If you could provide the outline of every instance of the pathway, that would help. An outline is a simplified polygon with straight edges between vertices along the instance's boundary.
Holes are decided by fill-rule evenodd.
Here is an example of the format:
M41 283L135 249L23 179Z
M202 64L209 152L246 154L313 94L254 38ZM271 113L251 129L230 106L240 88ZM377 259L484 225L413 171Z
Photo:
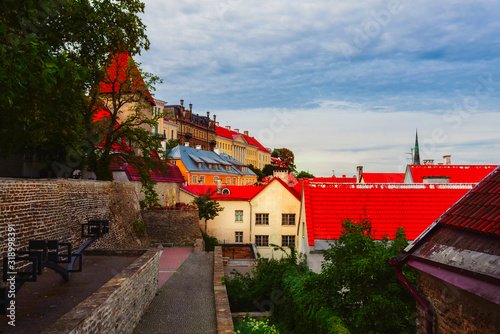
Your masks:
M186 249L182 252L177 249L164 249L160 262L160 275L170 276L154 299L135 330L134 334L164 333L173 334L216 334L216 323L213 284L213 253L199 252L191 252L183 264L181 258L186 256ZM173 272L176 263L182 263L178 270Z

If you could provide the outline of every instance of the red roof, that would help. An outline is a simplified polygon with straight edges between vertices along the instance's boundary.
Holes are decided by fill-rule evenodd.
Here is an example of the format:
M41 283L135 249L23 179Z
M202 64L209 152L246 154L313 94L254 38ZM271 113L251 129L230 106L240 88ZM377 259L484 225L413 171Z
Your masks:
M168 169L167 174L158 172L151 172L152 180L156 182L168 182L183 183L184 179L180 170L178 166L168 163L167 162ZM132 181L140 181L140 175L137 169L132 165L125 162L124 158L120 156L113 156L112 161L110 165L111 170L116 171L123 170L127 172L129 176Z
M405 173L363 173L362 175L362 179L363 179L365 183L403 183L404 181Z
M252 186L248 185L242 186L222 186L222 189L229 189L230 194L216 194L211 198L218 200L248 200L252 199L265 188L271 184L275 180L280 183L296 198L300 201L300 195L293 189L287 186L282 180L278 178L274 178L272 181L264 186ZM217 186L213 185L188 185L181 188L187 191L194 195L205 194L209 190L212 192L217 190Z
M419 185L411 184L331 184L306 182L304 184L305 204L309 245L314 245L314 239L334 240L340 238L342 230L341 222L348 218L355 220L365 217L371 219L374 236L381 239L384 234L390 238L394 237L396 229L400 226L404 226L406 234L408 240L413 240L421 233L455 202L471 189L473 185L452 185L448 184L432 185L423 184Z
M449 183L477 183L483 179L497 167L496 165L409 165L410 173L414 183L423 183L423 177L430 176L446 176L450 177Z
M271 157L271 164L282 167L287 168L289 168L285 165L287 164L284 164L280 158Z
M222 186L222 189L228 189L230 193L228 194L214 194L211 199L220 200L250 200L265 187L263 186L247 186ZM217 190L217 186L213 185L188 185L181 188L185 190L196 196L206 194L207 191L213 192Z
M111 63L107 71L106 82L100 82L100 93L110 94L124 89L120 86L124 84L131 85L133 90L139 91L144 93L152 105L156 105L142 77L133 60L127 52L114 55L111 59ZM132 80L132 82L127 82L128 80ZM134 76L131 79L130 76Z
M497 168L444 214L438 222L441 225L446 225L475 232L497 236L500 236L500 167Z
M260 150L267 153L270 153L266 148L261 145L259 141L258 141L254 138L238 132L230 130L224 127L216 126L216 134L219 136L233 140L240 136L243 136L247 143L253 146L255 146Z

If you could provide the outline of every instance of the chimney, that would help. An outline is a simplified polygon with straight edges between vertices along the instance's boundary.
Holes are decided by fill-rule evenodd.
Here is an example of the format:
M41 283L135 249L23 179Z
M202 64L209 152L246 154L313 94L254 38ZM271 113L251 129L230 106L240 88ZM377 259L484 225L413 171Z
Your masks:
M189 147L189 142L185 142L184 146Z
M444 157L443 155L444 165L451 165L451 155L445 155Z
M218 122L216 122L216 116L214 113L214 124L215 122L218 126Z
M210 112L208 111L207 111L207 118L208 120L210 116Z
M221 194L222 192L222 181L221 179L217 179L216 181L217 187L217 194Z
M247 136L249 136L249 131L244 131L244 135Z
M225 128L229 130L231 130L231 126L226 126Z
M189 107L190 113L192 113L192 108L193 104L191 103L190 102Z
M434 165L434 160L432 159L425 159L423 160L424 164L425 165Z
M215 122L216 126L219 126L219 122ZM214 117L215 119L215 116Z
M357 183L360 183L361 182L361 178L363 173L363 166L357 166L357 172L356 176L357 180Z
M214 153L218 154L219 156L220 154L220 148L214 148Z
M234 129L235 132L239 133L239 129Z
M197 149L201 150L202 148L202 146L200 145L196 145L196 149Z
M184 101L182 98L180 101L181 106L183 106Z
M332 177L335 177L335 170L332 170Z

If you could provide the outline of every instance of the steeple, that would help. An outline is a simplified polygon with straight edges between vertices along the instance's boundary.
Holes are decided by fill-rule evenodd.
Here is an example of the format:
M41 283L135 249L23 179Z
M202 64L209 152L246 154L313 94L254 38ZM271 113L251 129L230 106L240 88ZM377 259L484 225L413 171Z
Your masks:
M418 132L416 129L416 135L415 144L414 153L413 164L416 165L420 165L420 158L418 142Z

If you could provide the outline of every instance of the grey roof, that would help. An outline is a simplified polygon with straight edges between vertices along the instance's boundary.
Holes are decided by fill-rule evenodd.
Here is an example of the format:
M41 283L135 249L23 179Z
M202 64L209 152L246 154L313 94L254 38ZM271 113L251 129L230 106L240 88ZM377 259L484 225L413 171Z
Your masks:
M173 159L180 159L189 172L201 172L209 174L224 174L238 176L256 176L256 174L250 169L243 171L238 168L238 166L248 167L244 164L226 154L218 154L212 151L207 151L190 147L178 145L169 151L169 156ZM208 167L208 163L217 164L217 168L211 169ZM226 170L224 166L231 166L230 170ZM199 168L197 164L201 162L201 168Z

